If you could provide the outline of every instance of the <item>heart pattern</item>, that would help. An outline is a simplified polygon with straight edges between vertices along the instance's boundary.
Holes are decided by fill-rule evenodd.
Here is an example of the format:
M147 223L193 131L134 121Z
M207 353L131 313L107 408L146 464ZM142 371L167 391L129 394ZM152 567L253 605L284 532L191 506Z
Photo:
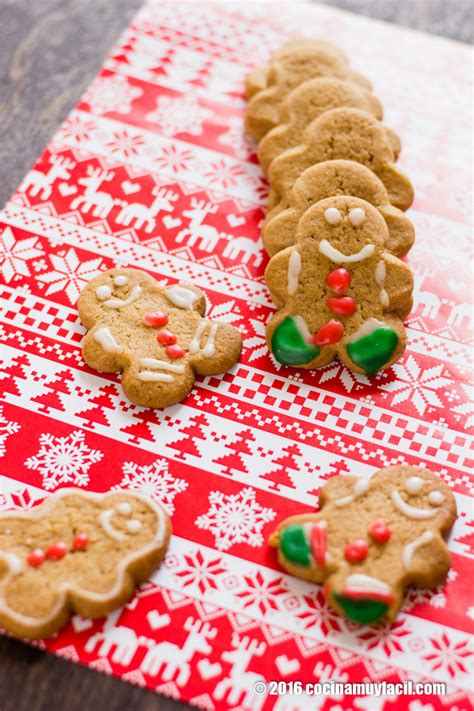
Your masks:
M122 191L127 195L129 195L137 192L141 189L141 185L138 183L134 183L129 180L126 180L121 183Z

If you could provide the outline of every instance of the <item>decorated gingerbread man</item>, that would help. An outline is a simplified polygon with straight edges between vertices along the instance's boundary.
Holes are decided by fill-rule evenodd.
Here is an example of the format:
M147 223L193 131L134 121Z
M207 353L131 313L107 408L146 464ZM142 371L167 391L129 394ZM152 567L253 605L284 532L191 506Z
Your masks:
M342 476L331 478L320 491L320 513L290 517L282 522L270 538L269 545L278 548L278 561L290 574L318 583L325 583L324 591L330 605L353 621L360 623L370 623L380 620L392 621L401 606L405 588L411 584L421 587L433 587L444 580L450 566L450 556L442 536L449 532L456 517L456 504L453 496L446 484L431 472L411 467L394 467L378 471L370 479Z
M75 489L64 489L52 495L41 505L26 512L5 512L0 514L0 624L13 634L33 638L48 636L61 629L73 610L85 617L99 617L124 604L131 596L136 585L147 578L160 563L168 544L171 530L168 514L150 499L135 493L121 492L106 494L96 494Z
M306 211L298 224L295 244L276 254L270 261L265 274L267 283L278 311L267 325L267 342L274 356L281 364L312 369L322 367L337 357L351 370L370 375L393 364L405 350L406 336L402 321L412 309L413 274L406 265L386 250L389 235L386 223L378 210L367 202L354 197L342 196L321 200Z
M143 406L160 408L180 402L189 394L197 375L212 375L225 372L237 362L241 349L241 337L239 331L228 324L204 318L206 303L204 293L188 284L179 284L163 288L150 276L144 272L132 269L113 269L94 278L82 291L78 304L81 321L88 330L83 342L83 357L92 368L104 372L123 371L122 384L125 393L132 402Z

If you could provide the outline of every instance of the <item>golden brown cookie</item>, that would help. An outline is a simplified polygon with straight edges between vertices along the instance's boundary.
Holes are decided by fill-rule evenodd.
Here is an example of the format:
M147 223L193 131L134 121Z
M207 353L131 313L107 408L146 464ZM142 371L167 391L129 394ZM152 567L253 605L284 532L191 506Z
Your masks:
M334 78L325 77L314 79L304 82L290 92L281 105L280 116L280 124L268 132L262 139L258 148L258 158L263 169L267 171L272 161L279 155L285 151L301 144L304 130L312 121L328 110L345 106L364 110L380 120L383 114L381 105L375 96L355 83Z
M270 256L295 243L298 222L307 208L323 199L338 195L354 196L364 200L375 206L385 219L389 232L386 250L398 256L404 256L413 245L415 235L413 224L403 212L391 205L386 188L378 177L362 164L346 160L335 160L319 163L307 168L297 180L289 194L289 206L286 210L274 209L268 217L263 232L263 239L265 248Z
M259 92L252 97L247 108L245 120L246 129L254 139L259 140L270 130L280 123L280 108L282 102L290 91L303 82L316 77L333 77L355 82L364 88L370 90L370 83L355 71L351 70L339 51L331 47L326 47L322 49L312 48L297 48L281 57L276 57L271 63L271 67L268 75L267 88Z
M342 59L345 55L333 45L322 41L308 38L296 37L286 42L273 54L269 63L255 67L246 77L245 86L245 95L248 101L258 92L266 88L271 64L271 60L290 54L296 49L304 48L327 49L332 52L339 52Z
M83 355L87 364L96 370L107 372L123 371L122 384L125 393L132 402L145 407L161 408L179 402L185 398L192 388L197 375L213 375L225 372L237 362L241 349L241 337L238 330L226 323L205 319L206 303L204 293L188 284L178 284L162 288L150 275L138 270L116 268L95 277L81 292L78 305L81 321L88 330L83 342Z
M448 486L432 472L408 466L394 466L377 472L369 479L346 476L335 476L320 489L320 513L294 516L283 521L269 539L269 545L278 549L278 559L283 568L293 575L324 585L325 596L331 606L354 622L368 624L380 621L392 621L401 607L405 588L409 585L432 588L444 580L450 567L450 555L442 536L448 533L456 519L456 502Z
M269 211L279 203L285 208L288 206L288 194L298 177L310 166L323 161L339 159L352 160L364 165L377 175L385 186L392 205L405 211L413 202L413 188L409 180L394 164L395 157L391 141L383 125L367 112L350 108L340 108L325 112L304 130L302 144L281 154L272 162L269 172L269 179L272 189L269 199Z
M58 632L74 611L84 617L100 617L123 605L132 595L137 584L147 579L159 565L167 548L171 530L170 518L161 507L142 495L128 492L97 494L76 489L62 489L51 496L37 508L23 512L4 512L0 514L0 623L9 633L28 638L42 638Z
M406 265L385 249L389 236L387 225L378 210L367 202L353 197L330 197L317 203L305 212L298 225L295 244L272 257L265 272L266 282L278 311L266 326L267 343L277 361L284 365L312 369L324 366L337 357L351 370L369 375L386 368L399 359L405 349L406 336L402 321L412 309L413 275Z

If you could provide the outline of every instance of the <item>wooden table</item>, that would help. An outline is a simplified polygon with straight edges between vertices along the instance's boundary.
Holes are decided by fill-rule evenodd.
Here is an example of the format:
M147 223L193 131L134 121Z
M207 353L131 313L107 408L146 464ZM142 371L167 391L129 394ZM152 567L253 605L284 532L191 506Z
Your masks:
M41 152L59 123L65 118L98 70L104 58L140 4L141 0L0 0L0 204L4 203ZM165 711L184 709L187 705L162 698L153 693L83 668L6 638L0 638L0 711L39 711L43 710L94 711L103 708L112 711L159 709ZM326 0L326 4L468 42L473 42L473 4L471 0Z

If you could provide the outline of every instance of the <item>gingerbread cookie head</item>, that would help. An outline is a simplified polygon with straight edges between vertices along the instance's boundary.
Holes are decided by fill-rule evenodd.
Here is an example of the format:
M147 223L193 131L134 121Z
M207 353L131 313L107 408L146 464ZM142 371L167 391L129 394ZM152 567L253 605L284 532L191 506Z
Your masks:
M270 260L265 274L267 283L278 311L267 325L267 342L276 360L282 364L307 368L323 367L337 356L349 369L370 375L389 366L401 356L407 342L402 322L412 307L413 280L409 267L385 250L388 235L386 223L376 208L361 199L344 196L322 200L305 212L298 225L296 244L278 253Z
M322 48L315 48L301 47L273 59L268 73L267 88L259 92L252 97L247 108L245 124L247 130L256 140L260 140L265 134L279 123L280 117L280 108L283 100L290 91L303 82L313 78L327 76L339 78L354 82L370 90L370 83L358 73L351 70L339 51L329 46Z
M272 161L283 152L300 144L304 130L312 121L329 110L344 106L356 108L366 111L377 119L382 119L382 108L379 101L368 91L352 82L334 78L324 77L310 80L302 83L291 92L282 103L280 113L280 124L267 133L261 140L258 150L258 157L263 169L267 171Z
M27 512L6 512L0 514L0 623L13 634L33 638L51 635L63 626L73 610L84 617L99 617L122 605L130 598L137 583L147 579L160 562L167 547L171 529L169 519L165 511L152 501L140 495L126 492L106 494L95 494L73 489L63 489L49 497L43 504Z
M163 288L146 273L132 269L113 269L94 278L82 291L78 304L81 321L88 330L83 342L83 357L92 368L104 372L123 371L122 384L125 393L132 402L147 407L164 407L178 402L185 398L192 388L196 375L210 375L225 372L237 362L241 348L241 334L230 325L204 318L206 307L204 293L192 286L182 283Z
M326 112L310 124L304 131L301 145L287 151L276 158L270 166L269 177L272 188L272 193L269 204L270 210L281 200L283 207L288 207L288 194L301 173L312 165L325 161L338 159L351 160L366 166L379 178L386 188L391 204L403 210L407 210L413 200L413 188L409 180L394 164L395 156L392 137L383 125L367 112L351 108L338 108Z
M411 584L432 588L444 579L450 566L450 556L443 538L450 530L456 517L455 499L446 484L431 472L411 467L393 467L378 472L369 479L350 477L333 477L320 491L320 513L292 517L282 522L269 540L271 546L277 547L279 563L290 573L315 582L324 583L325 595L332 606L353 621L363 623L394 619L401 605L405 588Z
M353 196L365 200L377 208L385 220L388 230L386 249L397 256L404 256L413 244L415 236L413 225L403 212L391 205L387 191L380 179L366 167L357 162L345 160L335 160L318 163L308 168L298 178L289 194L289 207L285 210L274 209L268 216L263 233L264 246L271 257L282 249L293 244L295 240L298 222L308 207L326 198L338 195Z

